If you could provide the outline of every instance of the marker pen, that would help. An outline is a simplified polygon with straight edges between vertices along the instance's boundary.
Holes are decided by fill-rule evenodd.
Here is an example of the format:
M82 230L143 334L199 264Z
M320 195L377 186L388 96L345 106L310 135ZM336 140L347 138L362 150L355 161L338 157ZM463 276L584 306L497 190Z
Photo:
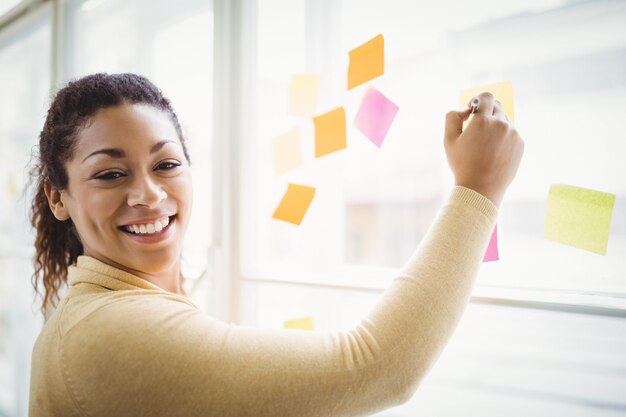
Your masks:
M473 98L471 102L471 114L474 113L476 113L478 111L480 102L479 98Z

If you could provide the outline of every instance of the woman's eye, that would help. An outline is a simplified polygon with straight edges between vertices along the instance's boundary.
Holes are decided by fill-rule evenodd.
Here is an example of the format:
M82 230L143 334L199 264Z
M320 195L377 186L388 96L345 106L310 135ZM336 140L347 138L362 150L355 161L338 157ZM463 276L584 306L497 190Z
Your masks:
M117 179L125 175L119 172L109 172L94 178L102 180L110 180Z
M114 180L126 176L124 173L116 171L111 171L95 177L95 179L102 180ZM170 170L180 166L182 164L175 162L171 162L163 162L158 165L156 169L163 170Z
M179 166L181 165L179 163L171 162L164 162L160 164L156 167L159 169L169 170Z

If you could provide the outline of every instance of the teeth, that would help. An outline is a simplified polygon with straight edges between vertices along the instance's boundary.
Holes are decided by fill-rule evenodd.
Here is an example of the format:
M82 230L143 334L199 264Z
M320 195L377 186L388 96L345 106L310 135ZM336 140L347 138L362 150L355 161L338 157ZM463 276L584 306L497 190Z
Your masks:
M149 234L158 233L162 231L166 227L169 225L169 217L165 217L152 223L137 225L131 225L124 227L127 231L138 234Z

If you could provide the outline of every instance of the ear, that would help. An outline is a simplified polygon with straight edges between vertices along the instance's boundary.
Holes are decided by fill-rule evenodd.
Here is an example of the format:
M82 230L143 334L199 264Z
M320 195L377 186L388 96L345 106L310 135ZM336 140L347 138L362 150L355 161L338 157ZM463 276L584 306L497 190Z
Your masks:
M44 182L44 191L48 200L50 208L54 216L60 221L64 221L70 218L69 213L65 204L63 201L62 196L63 192L60 190L52 186L47 178Z

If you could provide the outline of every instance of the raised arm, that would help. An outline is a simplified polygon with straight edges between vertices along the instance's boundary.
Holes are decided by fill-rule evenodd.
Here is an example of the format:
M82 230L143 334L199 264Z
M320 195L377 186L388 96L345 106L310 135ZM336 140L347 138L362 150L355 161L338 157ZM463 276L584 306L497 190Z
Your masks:
M259 329L225 324L209 317L185 304L161 297L131 302L122 300L93 314L76 325L96 329L111 329L97 332L97 337L73 337L69 331L60 347L65 351L64 366L70 391L86 415L207 416L344 416L365 415L407 400L438 357L462 315L497 216L497 206L515 173L523 151L522 141L503 115L501 108L490 95L481 95L481 113L473 117L464 132L462 126L470 111L449 113L446 122L445 147L457 184L420 246L366 318L353 330L338 333ZM91 351L84 361L76 352ZM91 381L73 387L71 380ZM107 346L124 346L112 350Z

